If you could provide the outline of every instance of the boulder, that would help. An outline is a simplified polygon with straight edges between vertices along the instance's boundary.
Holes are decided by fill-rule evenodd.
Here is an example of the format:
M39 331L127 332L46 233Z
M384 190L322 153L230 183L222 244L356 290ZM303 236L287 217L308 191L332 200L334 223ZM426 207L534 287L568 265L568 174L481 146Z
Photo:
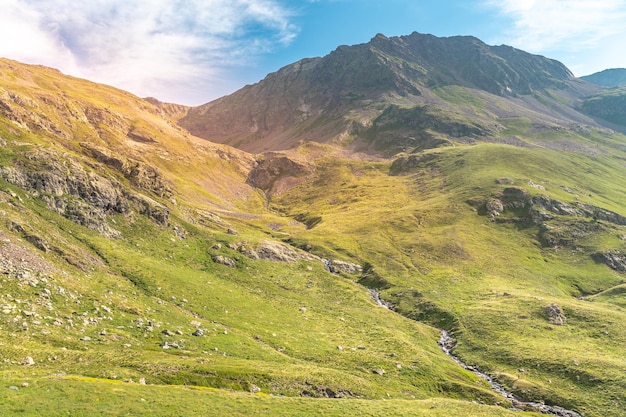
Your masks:
M564 313L560 306L555 303L553 303L546 307L545 306L545 311L548 317L549 323L556 325L564 325L566 321L566 318Z

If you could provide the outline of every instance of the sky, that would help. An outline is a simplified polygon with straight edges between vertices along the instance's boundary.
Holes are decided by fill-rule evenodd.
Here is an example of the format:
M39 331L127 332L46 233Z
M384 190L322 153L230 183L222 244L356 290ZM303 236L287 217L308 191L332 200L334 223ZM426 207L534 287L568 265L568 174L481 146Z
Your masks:
M365 43L379 33L389 36L407 35L415 31L440 36L472 35L491 45L504 44L562 61L577 77L610 68L626 68L626 0L249 0L0 0L0 56L23 62L54 67L67 74L122 88L142 97L152 96L164 101L190 105L205 103L263 79L266 75L300 59L327 55L339 46Z

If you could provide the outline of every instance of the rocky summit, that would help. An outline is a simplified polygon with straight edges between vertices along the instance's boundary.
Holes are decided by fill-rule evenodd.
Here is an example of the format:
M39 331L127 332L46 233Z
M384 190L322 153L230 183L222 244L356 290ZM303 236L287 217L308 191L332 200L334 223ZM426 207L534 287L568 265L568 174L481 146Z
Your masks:
M198 107L170 104L64 75L53 69L0 59L0 360L1 415L159 415L249 415L540 416L626 416L626 210L626 150L624 93L620 87L603 87L577 78L560 62L505 46L490 46L470 36L443 38L415 33L400 37L375 36L368 44L339 47L328 56L296 62L233 94Z

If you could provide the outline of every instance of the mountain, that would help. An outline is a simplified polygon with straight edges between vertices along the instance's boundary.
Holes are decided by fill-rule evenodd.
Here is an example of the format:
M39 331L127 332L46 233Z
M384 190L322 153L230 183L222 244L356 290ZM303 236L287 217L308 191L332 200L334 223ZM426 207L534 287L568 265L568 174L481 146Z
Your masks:
M581 79L586 81L600 86L609 87L626 86L626 69L622 68L617 68L615 69L608 69L589 75L580 77Z
M625 297L626 277L626 137L599 116L585 114L585 104L615 91L574 79L561 63L506 47L490 47L471 37L438 38L416 34L399 38L375 37L370 44L339 48L327 57L301 61L227 97L194 109L142 98L117 89L66 76L52 69L0 59L0 352L2 377L1 415L151 415L345 415L504 416L548 414L571 417L626 416ZM182 127L192 122L212 133L208 137L244 148L238 149L197 137Z
M506 46L489 46L474 37L462 36L444 38L415 33L407 36L389 38L379 34L366 44L340 47L323 58L306 59L285 67L256 84L247 86L231 95L192 109L179 124L197 136L252 152L290 149L307 140L343 144L349 148L393 155L398 152L425 149L448 144L478 140L501 141L511 140L505 132L510 128L511 119L524 116L536 129L547 130L581 124L598 125L593 120L572 108L584 97L600 91L599 87L577 80L565 66L557 61L531 54Z

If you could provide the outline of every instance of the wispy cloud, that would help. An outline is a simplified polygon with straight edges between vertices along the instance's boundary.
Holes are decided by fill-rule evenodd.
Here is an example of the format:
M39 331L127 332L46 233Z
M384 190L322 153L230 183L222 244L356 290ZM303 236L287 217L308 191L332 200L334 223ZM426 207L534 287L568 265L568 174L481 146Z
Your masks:
M289 44L299 32L291 22L291 13L276 0L91 0L87 2L67 0L3 0L0 22L0 55L19 60L53 66L71 74L115 85L141 95L156 95L163 99L199 103L224 92L225 67L243 63L260 53L268 51L277 46Z
M504 15L513 20L513 26L505 35L510 43L538 53L558 48L562 50L575 51L590 48L600 41L625 31L624 23L626 19L626 0L502 0L498 1L487 0L486 4L497 9Z

